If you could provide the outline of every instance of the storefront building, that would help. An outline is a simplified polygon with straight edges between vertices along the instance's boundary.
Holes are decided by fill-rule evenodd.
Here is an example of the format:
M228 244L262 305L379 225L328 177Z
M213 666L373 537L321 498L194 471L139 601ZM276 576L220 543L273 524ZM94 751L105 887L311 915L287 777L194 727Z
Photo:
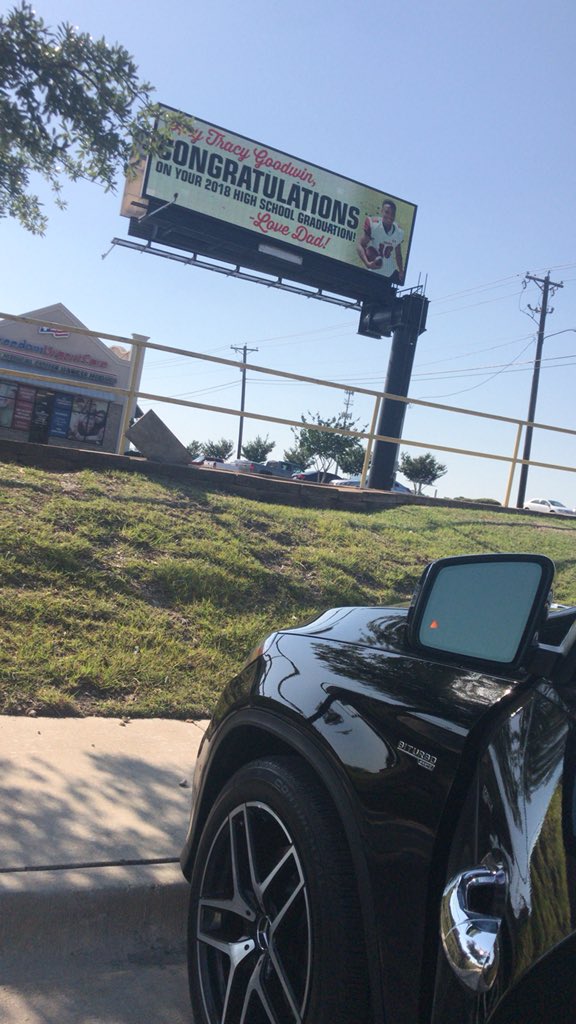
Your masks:
M0 438L113 452L119 451L120 432L127 397L110 392L110 388L129 388L132 350L119 345L109 346L95 336L68 331L67 327L88 330L64 305L59 303L21 315L39 321L47 321L43 327L18 320L0 319ZM62 383L42 382L20 375L20 372L61 378ZM85 383L98 386L86 388ZM139 388L139 379L133 384Z

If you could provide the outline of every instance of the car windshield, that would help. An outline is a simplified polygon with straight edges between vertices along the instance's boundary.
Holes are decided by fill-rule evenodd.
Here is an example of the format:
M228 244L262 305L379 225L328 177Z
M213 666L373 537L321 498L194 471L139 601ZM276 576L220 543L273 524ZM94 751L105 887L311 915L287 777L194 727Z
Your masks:
M550 504L556 507L563 508L566 506L561 502L556 500L550 499Z

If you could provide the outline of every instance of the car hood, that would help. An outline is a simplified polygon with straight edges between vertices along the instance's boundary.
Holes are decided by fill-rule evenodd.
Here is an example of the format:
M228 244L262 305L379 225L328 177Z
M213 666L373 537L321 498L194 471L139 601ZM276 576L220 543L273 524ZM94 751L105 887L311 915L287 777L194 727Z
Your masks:
M400 653L406 654L405 627L409 609L400 607L362 606L337 607L329 610L309 622L293 628L280 630L279 633L285 634L320 637L338 643L351 643L372 648L381 648L385 650L396 650Z
M240 698L256 704L269 701L314 721L325 700L343 700L364 716L380 715L378 708L427 723L426 729L438 729L448 743L459 747L482 716L519 688L519 681L509 676L496 676L443 659L442 654L422 655L408 647L406 636L407 609L374 607L333 608L307 624L271 634L223 693L216 717L221 718Z

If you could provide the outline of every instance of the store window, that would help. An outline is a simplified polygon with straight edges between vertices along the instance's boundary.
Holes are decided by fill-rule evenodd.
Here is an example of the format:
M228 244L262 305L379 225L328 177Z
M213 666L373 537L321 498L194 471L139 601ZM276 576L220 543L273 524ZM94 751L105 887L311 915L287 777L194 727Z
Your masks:
M104 400L78 395L0 381L0 427L26 432L30 441L40 443L47 443L50 437L75 440L94 445L102 445L110 403Z
M101 445L103 442L109 403L104 401L77 396L73 402L68 431L68 438Z
M14 406L18 387L14 384L0 382L0 427L11 427L14 414Z

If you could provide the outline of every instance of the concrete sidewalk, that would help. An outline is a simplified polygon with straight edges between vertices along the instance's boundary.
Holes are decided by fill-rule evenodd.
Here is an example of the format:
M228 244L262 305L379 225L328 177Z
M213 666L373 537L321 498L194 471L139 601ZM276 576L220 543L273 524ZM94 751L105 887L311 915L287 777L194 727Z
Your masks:
M190 723L163 720L63 719L0 717L0 1019L6 1024L176 1024L190 1023L185 974L185 934L187 887L177 863L189 816L193 767L206 722Z

